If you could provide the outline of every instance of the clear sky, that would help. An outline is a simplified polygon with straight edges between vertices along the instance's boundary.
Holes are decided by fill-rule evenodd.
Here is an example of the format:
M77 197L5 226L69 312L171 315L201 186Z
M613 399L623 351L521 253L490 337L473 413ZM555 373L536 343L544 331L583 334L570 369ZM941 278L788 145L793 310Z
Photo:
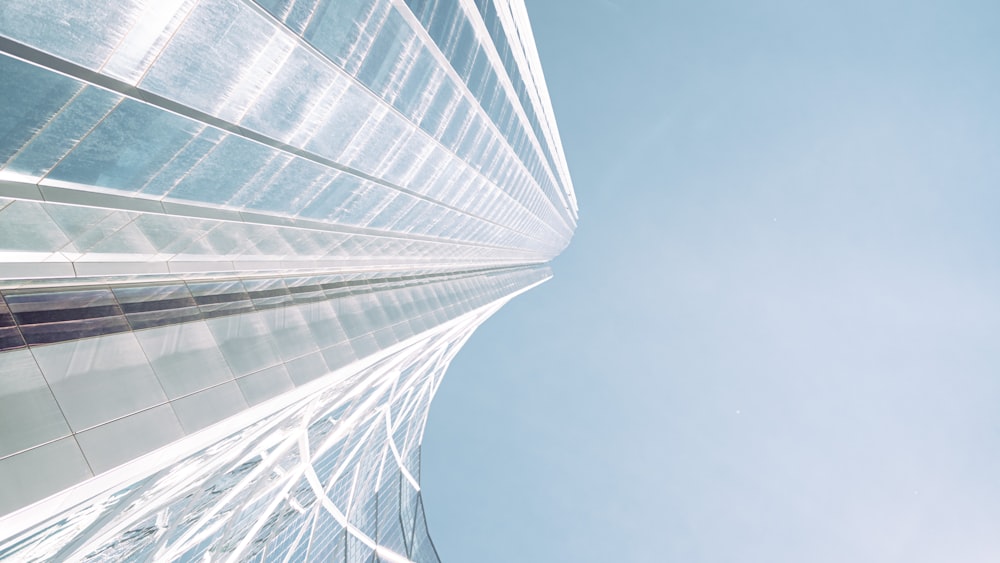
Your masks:
M514 301L481 328L453 364L431 410L424 446L422 479L430 529L441 556L448 562L617 561L687 562L1000 562L1000 1L530 0L528 7L580 204L581 221L571 247L553 263L555 279Z

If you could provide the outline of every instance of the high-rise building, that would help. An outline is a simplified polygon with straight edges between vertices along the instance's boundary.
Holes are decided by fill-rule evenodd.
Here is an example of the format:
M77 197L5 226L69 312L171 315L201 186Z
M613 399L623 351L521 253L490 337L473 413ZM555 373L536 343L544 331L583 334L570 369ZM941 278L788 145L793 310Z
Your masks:
M568 244L577 221L576 201L524 5L518 0L6 0L0 4L0 560L133 560L436 561L420 498L419 448L429 404L451 359L479 324L515 296L549 279L546 263Z

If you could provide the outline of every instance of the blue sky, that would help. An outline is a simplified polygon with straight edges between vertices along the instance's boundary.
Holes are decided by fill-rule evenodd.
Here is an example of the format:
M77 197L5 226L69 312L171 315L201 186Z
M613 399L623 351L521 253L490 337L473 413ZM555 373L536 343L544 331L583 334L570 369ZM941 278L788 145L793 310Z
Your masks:
M555 279L511 303L480 329L456 359L434 402L424 443L422 479L431 535L446 561L907 562L1000 560L1000 114L1000 3L989 1L595 1L527 3L580 204L581 221L572 245L553 264Z

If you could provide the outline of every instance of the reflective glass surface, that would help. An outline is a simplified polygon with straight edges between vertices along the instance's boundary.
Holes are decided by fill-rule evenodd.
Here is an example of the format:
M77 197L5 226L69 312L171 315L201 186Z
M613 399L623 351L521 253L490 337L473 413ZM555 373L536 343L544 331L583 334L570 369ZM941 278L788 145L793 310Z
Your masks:
M520 0L455 1L333 0L7 0L0 4L0 341L0 483L0 551L0 559L53 560L258 560L437 561L419 494L419 446L429 403L450 360L475 328L509 299L549 278L543 266L569 244L577 221L576 199Z

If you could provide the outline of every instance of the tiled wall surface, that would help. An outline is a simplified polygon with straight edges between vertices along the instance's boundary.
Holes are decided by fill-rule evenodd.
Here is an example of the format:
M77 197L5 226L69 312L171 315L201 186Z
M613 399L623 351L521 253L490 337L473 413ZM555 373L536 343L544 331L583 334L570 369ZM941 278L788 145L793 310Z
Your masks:
M547 268L522 268L495 271L368 278L339 276L316 278L273 278L43 290L9 290L2 293L8 311L0 308L0 325L5 323L10 347L0 353L0 370L5 383L0 389L0 478L0 514L9 512L89 476L97 474L426 331L546 278ZM44 465L49 473L39 477L34 468Z

